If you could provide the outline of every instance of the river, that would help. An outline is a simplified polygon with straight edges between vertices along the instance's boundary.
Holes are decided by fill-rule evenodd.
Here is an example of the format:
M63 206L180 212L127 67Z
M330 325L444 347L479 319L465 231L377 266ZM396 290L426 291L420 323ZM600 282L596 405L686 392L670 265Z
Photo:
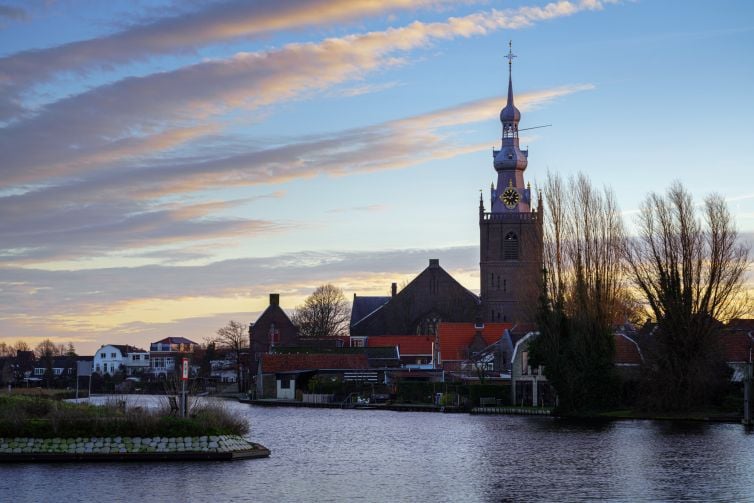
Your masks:
M270 459L229 462L189 462L32 464L0 465L0 502L145 501L210 502L241 501L275 502L328 501L348 502L463 501L754 501L754 435L739 425L650 421L620 421L595 424L544 417L495 416L355 410L259 407L227 401L227 406L249 418L252 428L249 438L272 449Z

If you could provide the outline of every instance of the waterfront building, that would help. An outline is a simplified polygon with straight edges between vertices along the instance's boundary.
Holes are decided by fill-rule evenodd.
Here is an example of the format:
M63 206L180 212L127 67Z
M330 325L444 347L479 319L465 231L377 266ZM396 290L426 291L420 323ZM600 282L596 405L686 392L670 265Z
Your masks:
M145 350L128 345L107 344L100 347L95 353L93 363L93 372L97 373L101 375L108 374L113 375L117 372L123 372L128 376L142 373L149 368L149 353Z
M159 341L151 343L149 355L149 372L153 378L165 379L174 374L178 371L180 359L185 356L189 357L199 345L196 343L184 337L168 337Z

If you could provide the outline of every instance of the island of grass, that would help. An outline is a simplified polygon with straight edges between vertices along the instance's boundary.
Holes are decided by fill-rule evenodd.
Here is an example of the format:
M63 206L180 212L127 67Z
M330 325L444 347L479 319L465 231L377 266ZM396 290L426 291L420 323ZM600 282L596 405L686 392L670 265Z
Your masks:
M66 461L165 460L226 460L265 457L270 455L269 449L243 439L250 429L247 421L227 410L222 403L207 401L195 404L187 418L175 417L167 403L157 408L127 407L125 401L111 400L102 406L83 403L71 403L42 396L0 395L0 461Z

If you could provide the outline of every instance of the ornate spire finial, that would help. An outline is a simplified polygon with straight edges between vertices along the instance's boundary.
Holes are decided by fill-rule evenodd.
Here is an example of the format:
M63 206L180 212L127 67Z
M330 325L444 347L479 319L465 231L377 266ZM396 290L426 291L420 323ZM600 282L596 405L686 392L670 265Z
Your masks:
M512 40L509 40L509 53L504 57L508 59L509 65L509 75L511 74L512 66L512 62L513 58L517 57L516 55L512 53Z

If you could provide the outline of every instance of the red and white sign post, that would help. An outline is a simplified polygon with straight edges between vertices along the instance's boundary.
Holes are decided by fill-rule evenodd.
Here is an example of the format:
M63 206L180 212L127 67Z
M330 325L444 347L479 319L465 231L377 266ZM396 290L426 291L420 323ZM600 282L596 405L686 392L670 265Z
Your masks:
M182 358L181 375L182 386L181 405L181 413L182 417L187 417L187 404L186 387L186 383L189 378L189 362L188 358Z

